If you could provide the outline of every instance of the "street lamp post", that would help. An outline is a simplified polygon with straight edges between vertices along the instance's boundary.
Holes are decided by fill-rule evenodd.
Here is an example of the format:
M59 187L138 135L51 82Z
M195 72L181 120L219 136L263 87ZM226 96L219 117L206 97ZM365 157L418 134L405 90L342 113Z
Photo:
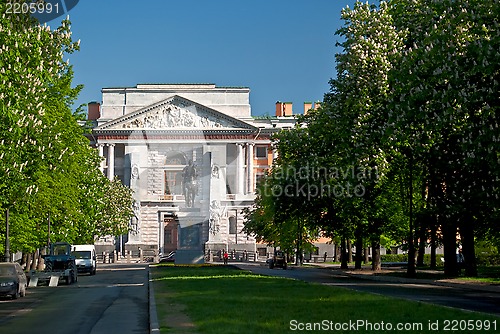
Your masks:
M238 209L236 209L235 212L235 244L238 244Z
M48 237L47 242L47 249L51 248L50 247L50 236L51 230L50 232L51 226L51 222L50 211L48 214L48 234L47 239Z
M6 231L5 248L4 261L6 262L10 262L10 248L9 229L9 208L7 208L5 213Z

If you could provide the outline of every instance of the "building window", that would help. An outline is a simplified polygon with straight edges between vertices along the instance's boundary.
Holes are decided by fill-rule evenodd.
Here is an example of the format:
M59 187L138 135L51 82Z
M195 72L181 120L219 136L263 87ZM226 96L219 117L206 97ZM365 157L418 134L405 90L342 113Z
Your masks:
M186 160L182 154L176 152L174 153L168 154L165 160L165 165L187 165L187 164Z
M255 149L255 158L258 159L267 159L267 146L256 146Z
M237 232L237 221L235 216L230 216L229 219L229 234L236 234Z
M164 173L165 173L164 180L164 195L182 195L182 170L179 170L185 165L187 165L185 157L179 152L169 152L165 160L165 165L168 166Z
M264 173L256 173L255 178L255 183L257 187L263 179L264 179L265 175Z
M169 170L165 171L165 183L164 194L167 195L181 195L182 193L182 171L167 171Z

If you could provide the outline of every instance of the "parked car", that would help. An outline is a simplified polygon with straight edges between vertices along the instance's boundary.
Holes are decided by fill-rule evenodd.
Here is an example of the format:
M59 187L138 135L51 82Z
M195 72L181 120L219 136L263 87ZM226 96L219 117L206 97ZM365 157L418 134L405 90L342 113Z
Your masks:
M78 273L88 273L91 275L95 275L97 266L95 246L93 245L72 245L72 255L75 256L75 261Z
M268 263L270 269L272 269L275 267L280 267L286 270L287 268L286 254L282 251L281 250L277 250L274 254L273 258L268 259L266 262Z
M174 251L169 252L171 253L160 255L159 260L160 263L171 262L175 262L175 256L176 252Z
M19 296L23 297L26 295L27 283L27 278L23 270L20 265L16 262L13 263L5 262L0 264L0 296L9 296L13 299L17 299Z

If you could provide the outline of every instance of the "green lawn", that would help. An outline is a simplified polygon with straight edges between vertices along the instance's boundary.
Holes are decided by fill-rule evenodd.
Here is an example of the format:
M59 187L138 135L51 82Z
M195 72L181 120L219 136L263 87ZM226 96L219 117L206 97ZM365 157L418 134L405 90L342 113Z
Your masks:
M403 332L409 333L472 332L465 327L477 329L481 328L481 332L497 332L500 325L500 318L481 314L385 297L377 295L360 293L349 290L282 278L262 276L230 267L216 266L179 266L168 265L151 267L159 321L162 333L178 333L183 332L175 324L191 320L197 333L274 333L297 332L302 328L321 329L326 332L349 333L381 333L385 332L400 333L395 327L401 324L414 328ZM429 324L438 325L439 330L428 330ZM456 324L457 331L445 331L446 324L450 330ZM382 330L392 326L392 331ZM187 315L186 320L181 315Z

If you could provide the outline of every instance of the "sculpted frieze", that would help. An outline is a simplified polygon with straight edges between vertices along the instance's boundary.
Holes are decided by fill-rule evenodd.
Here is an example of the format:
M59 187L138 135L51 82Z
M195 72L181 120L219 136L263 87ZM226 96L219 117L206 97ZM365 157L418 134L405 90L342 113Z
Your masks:
M181 128L224 128L233 127L230 123L218 117L215 117L206 113L198 113L189 109L180 107L172 104L166 104L137 117L129 122L123 124L121 128L135 128L158 129Z

